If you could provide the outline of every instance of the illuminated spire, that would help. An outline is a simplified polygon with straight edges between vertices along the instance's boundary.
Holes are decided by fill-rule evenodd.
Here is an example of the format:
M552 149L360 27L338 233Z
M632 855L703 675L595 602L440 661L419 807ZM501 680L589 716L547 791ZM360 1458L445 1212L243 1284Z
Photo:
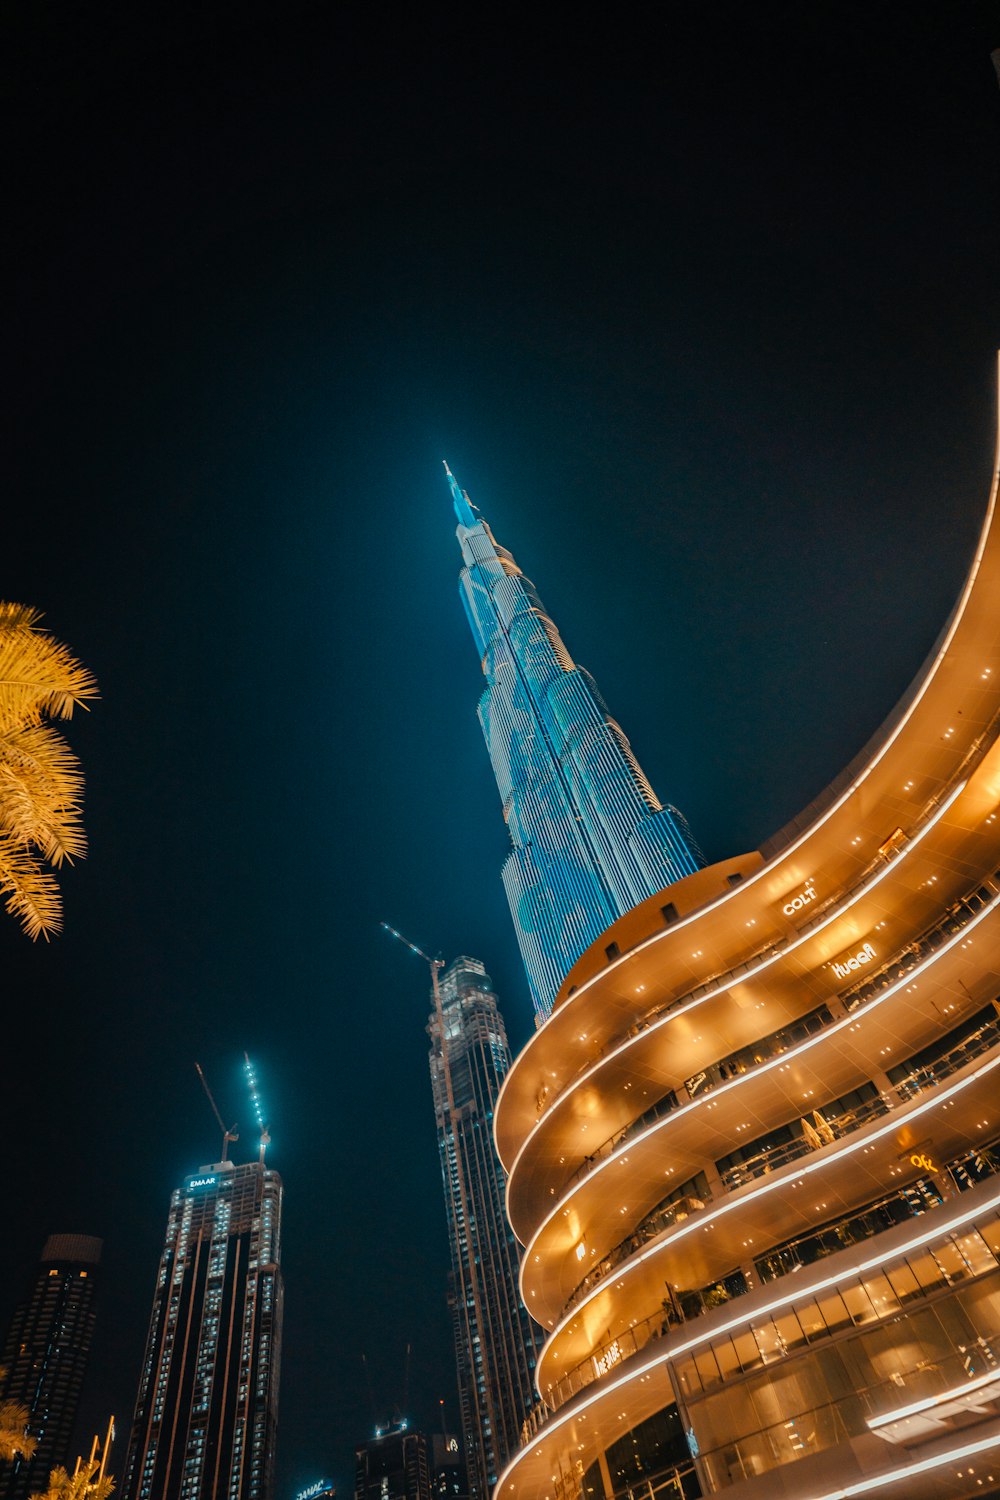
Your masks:
M610 716L592 678L572 659L533 585L472 506L445 465L459 520L458 539L462 553L461 598L486 680L478 714L493 765L511 845L503 869L503 879L536 1010L547 1017L561 982L583 950L612 922L640 902L699 868L702 859L682 815L656 797L619 725Z
M467 495L460 487L447 462L442 461L452 495L456 515L460 525L467 527L475 526L480 520L471 504Z

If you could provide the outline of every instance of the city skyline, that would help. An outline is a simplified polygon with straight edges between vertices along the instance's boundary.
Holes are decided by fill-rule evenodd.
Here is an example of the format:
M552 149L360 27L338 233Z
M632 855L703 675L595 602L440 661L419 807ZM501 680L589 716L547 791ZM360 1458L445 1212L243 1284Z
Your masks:
M513 1052L531 1040L534 1015L500 879L508 843L474 707L484 682L457 600L442 456L533 578L566 642L595 675L653 787L683 810L709 861L759 846L849 763L927 655L968 568L988 476L998 307L994 9L974 0L960 7L653 11L593 28L453 26L412 12L322 41L306 8L151 18L25 8L6 16L9 282L4 597L32 604L98 680L101 698L64 728L84 771L88 858L59 873L66 927L56 942L30 945L11 922L0 933L13 1027L3 1086L14 1231L0 1242L0 1321L7 1322L49 1232L66 1227L103 1238L101 1302L80 1421L86 1434L119 1420L110 1470L120 1478L170 1192L217 1148L192 1061L202 1061L225 1119L248 1127L240 1049L259 1060L276 1124L268 1158L286 1181L282 1269L287 1282L277 1500L328 1476L349 1493L354 1445L380 1410L400 1401L403 1349L412 1344L411 1420L456 1431L452 1340L442 1279L449 1252L428 1090L425 985L404 980L377 927L391 917L431 952L481 954L501 997Z
M683 817L674 806L660 801L640 767L619 724L611 716L591 675L571 657L535 586L493 534L445 463L463 561L459 591L487 683L478 704L478 716L494 771L511 846L502 868L502 878L538 1021L545 1020L566 972L599 932L641 900L695 870L705 861Z

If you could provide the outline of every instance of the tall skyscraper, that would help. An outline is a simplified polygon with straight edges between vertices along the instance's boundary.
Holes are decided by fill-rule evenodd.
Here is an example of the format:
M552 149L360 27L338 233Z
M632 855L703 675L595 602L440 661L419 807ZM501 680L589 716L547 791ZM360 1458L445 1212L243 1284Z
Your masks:
M46 1241L33 1283L16 1311L8 1331L0 1362L7 1372L0 1397L26 1407L30 1413L27 1432L38 1440L34 1458L0 1466L0 1495L5 1500L22 1500L34 1491L46 1488L50 1468L70 1461L70 1448L95 1321L95 1297L102 1240L84 1235L53 1235Z
M430 1067L452 1260L449 1288L470 1496L475 1500L488 1500L501 1467L519 1441L523 1422L535 1399L533 1375L542 1334L523 1307L518 1289L519 1249L504 1212L505 1178L493 1145L493 1108L512 1058L492 983L479 959L458 957L439 978L440 1020L437 1005L429 1020Z
M479 717L493 765L512 845L503 868L503 879L537 1014L547 1017L561 981L584 949L613 921L641 901L700 867L702 857L680 812L659 801L638 764L619 725L611 718L591 676L574 662L532 584L492 533L448 470L463 559L460 592L487 682L479 704Z
M283 1300L280 1254L282 1191L280 1176L261 1162L239 1165L226 1161L201 1168L172 1194L122 1490L128 1500L271 1500L273 1481Z
M355 1481L354 1500L431 1500L430 1474L426 1439L423 1433L409 1429L405 1419L377 1429L373 1440L355 1449Z

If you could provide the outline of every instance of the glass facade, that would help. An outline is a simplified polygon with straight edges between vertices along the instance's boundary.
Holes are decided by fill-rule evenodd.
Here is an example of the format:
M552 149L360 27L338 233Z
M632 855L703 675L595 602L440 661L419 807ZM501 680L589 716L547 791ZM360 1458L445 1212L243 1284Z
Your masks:
M478 709L512 845L502 870L504 883L537 1015L547 1017L562 979L579 956L608 925L644 899L700 867L702 857L680 812L659 802L588 673L574 663L532 584L493 536L449 471L463 561L460 583L462 600L487 682Z
M126 1500L157 1500L166 1495L182 1500L269 1500L272 1495L283 1301L280 1255L282 1188L280 1176L259 1162L239 1166L225 1162L202 1168L172 1195L122 1488Z
M505 1176L494 1148L492 1135L493 1107L512 1057L490 978L479 960L460 956L445 971L439 981L444 1038L434 1010L427 1029L431 1040L430 1065L452 1261L449 1289L470 1494L477 1500L487 1500L501 1467L520 1440L522 1424L535 1399L534 1371L543 1336L522 1305L518 1288L519 1249L505 1216ZM444 1048L447 1052L454 1115L449 1107Z

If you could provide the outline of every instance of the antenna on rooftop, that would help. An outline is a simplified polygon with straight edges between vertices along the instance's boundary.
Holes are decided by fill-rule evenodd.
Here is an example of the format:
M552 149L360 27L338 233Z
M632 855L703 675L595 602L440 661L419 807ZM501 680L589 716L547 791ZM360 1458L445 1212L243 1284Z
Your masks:
M227 1129L211 1092L200 1064L196 1060L195 1067L207 1097L223 1135L223 1146L221 1158L222 1163L227 1160L229 1143L238 1141L237 1125L235 1121L231 1128Z
M373 1427L378 1422L379 1418L376 1406L372 1384L370 1371L365 1353L361 1352L361 1360L364 1368L366 1383L371 1409L371 1415Z

